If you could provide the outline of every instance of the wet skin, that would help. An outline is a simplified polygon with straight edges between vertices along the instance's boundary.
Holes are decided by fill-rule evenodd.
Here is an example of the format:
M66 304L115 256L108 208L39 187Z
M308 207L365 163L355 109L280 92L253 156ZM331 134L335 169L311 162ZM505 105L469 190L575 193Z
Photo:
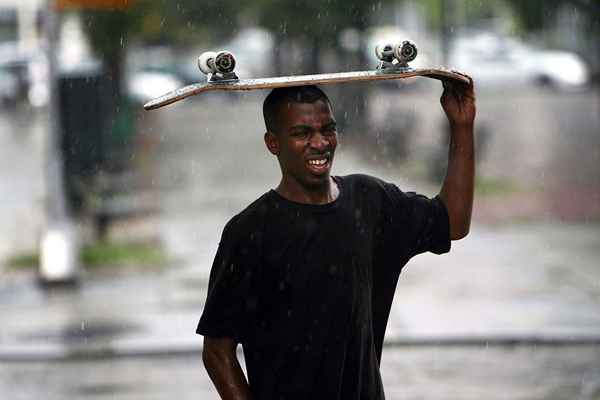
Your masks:
M317 204L324 204L335 200L338 194L337 186L330 176L334 155L337 145L337 134L336 123L329 104L321 99L313 103L288 103L280 106L279 132L265 132L265 143L269 151L278 158L282 174L282 179L276 190L280 194L290 200L302 203Z

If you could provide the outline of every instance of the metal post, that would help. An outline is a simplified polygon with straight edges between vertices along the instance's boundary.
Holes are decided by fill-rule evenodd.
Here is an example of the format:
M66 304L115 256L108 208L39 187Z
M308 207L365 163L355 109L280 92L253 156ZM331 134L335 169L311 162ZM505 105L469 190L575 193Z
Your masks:
M17 16L18 40L19 48L22 52L27 53L36 48L38 44L36 29L36 5L33 3L24 1L17 6Z
M46 7L46 24L45 28L49 74L50 98L48 109L48 132L46 144L46 180L45 200L46 224L40 245L40 255L39 276L42 282L46 283L61 282L72 282L77 279L79 264L79 251L75 226L69 211L65 193L63 156L60 144L60 111L58 88L58 64L57 53L58 47L59 17L55 9L54 0L47 0Z

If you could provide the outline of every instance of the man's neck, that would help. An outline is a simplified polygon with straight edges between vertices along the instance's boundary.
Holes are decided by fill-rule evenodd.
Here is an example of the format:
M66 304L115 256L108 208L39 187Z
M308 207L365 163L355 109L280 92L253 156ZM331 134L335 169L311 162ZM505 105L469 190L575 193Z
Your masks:
M294 180L282 178L280 183L276 190L280 195L289 200L299 203L321 205L330 203L336 200L339 194L339 190L334 180L330 176L328 179L323 185L307 187Z

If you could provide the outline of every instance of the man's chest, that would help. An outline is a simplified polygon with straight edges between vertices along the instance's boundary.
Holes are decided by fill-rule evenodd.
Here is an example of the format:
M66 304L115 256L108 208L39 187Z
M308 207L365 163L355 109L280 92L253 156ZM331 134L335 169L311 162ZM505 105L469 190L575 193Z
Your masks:
M361 210L354 209L348 210L342 209L332 213L320 214L292 213L271 218L266 231L262 252L262 265L261 270L263 290L293 297L320 295L326 297L331 294L342 296L366 293L370 284L377 225L370 219L366 218Z

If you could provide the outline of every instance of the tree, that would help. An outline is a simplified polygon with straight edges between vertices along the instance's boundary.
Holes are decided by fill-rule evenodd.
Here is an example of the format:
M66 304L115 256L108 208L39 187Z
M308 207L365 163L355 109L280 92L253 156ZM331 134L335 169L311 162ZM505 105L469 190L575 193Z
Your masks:
M370 0L330 0L319 2L307 0L261 0L249 4L246 13L260 25L265 27L274 35L275 43L273 55L274 65L274 73L277 75L293 73L313 73L322 72L321 60L326 53L335 53L338 68L347 69L354 65L364 67L366 63L362 43L357 44L360 51L349 52L339 44L340 33L347 29L351 29L358 33L358 40L363 42L365 32L377 11L386 4L392 4L393 0L374 1ZM340 125L344 122L354 127L356 131L363 131L365 118L364 118L366 90L365 86L348 86L346 96L341 97L336 108L347 116L346 120L340 119ZM299 59L291 57L289 49L294 47L302 49ZM355 112L343 112L352 110Z
M545 29L552 28L556 22L559 13L568 9L577 12L583 26L582 31L587 33L588 40L587 49L584 47L577 50L585 55L595 71L596 79L598 79L600 68L600 48L597 44L597 39L600 34L600 3L596 0L531 0L527 1L511 0L505 0L514 11L519 21L521 29L526 32L539 32Z
M237 26L237 11L235 2L230 0L212 1L178 0L138 0L128 9L95 9L82 11L84 26L92 48L99 57L105 62L109 76L114 83L114 96L121 97L122 65L127 45L132 42L139 42L149 44L189 44L200 38L226 37L234 32Z
M332 49L340 52L339 36L342 31L350 28L356 30L360 33L364 33L374 13L386 4L392 3L392 0L377 1L365 0L331 0L320 2L305 0L286 1L282 0L261 0L254 3L248 11L252 14L259 24L270 30L274 35L280 48L286 41L300 42L305 49L308 56L303 59L302 72L319 72L319 59L322 49ZM279 59L282 52L278 52L275 57Z

